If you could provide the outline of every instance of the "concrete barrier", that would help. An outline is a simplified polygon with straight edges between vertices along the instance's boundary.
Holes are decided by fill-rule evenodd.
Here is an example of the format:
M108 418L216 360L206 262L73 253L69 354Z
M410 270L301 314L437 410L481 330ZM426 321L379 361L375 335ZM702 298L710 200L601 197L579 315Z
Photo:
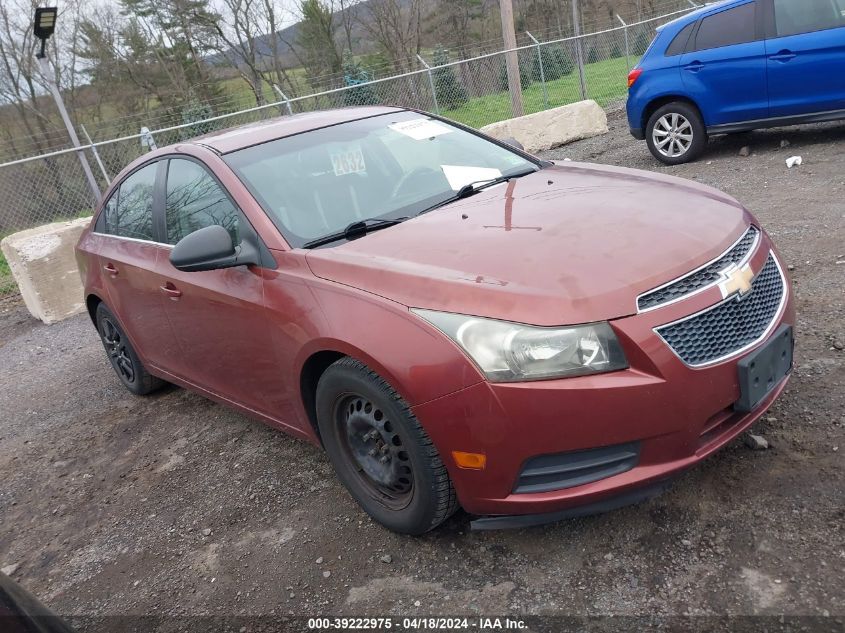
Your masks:
M498 139L513 138L522 143L527 151L533 153L558 147L579 140L608 133L607 113L594 101L588 100L496 123L483 127L481 131Z
M90 217L72 221L53 223L9 235L0 242L0 247L7 260L26 306L32 315L47 324L54 323L85 310L83 290L74 254L74 248L83 230L90 223Z

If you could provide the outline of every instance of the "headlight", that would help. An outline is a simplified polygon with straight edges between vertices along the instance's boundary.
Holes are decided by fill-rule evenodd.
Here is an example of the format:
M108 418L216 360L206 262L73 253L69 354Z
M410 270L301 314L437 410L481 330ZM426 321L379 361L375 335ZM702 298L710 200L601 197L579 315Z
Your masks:
M562 328L545 328L456 314L417 309L412 309L414 313L432 324L460 345L492 382L512 382L578 376L627 369L628 364L623 351L611 327L607 322Z

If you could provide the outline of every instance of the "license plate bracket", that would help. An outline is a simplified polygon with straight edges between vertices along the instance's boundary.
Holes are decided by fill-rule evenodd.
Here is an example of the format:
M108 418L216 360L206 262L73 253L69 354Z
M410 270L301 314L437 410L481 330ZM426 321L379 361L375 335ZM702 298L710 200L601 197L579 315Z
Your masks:
M741 391L741 397L735 404L734 409L739 412L749 412L754 410L777 386L792 371L793 363L794 339L792 326L782 325L768 342L762 347L741 360L738 364L739 383Z

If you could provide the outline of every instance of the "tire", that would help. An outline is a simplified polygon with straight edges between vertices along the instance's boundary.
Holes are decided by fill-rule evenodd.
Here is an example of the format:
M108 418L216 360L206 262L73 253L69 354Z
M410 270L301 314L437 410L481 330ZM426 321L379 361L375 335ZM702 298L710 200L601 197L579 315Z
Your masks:
M679 165L695 160L703 151L707 143L708 137L703 121L697 109L691 105L683 102L674 102L663 106L653 113L649 119L646 128L646 141L653 156L663 163L669 165ZM661 148L659 139L665 140L670 139L666 145Z
M337 361L324 372L318 383L316 397L318 426L326 451L340 480L360 506L375 520L394 532L419 536L435 528L453 514L458 508L456 493L443 463L434 445L411 411L409 405L379 376L359 361L347 357Z
M143 365L120 324L103 302L97 306L96 315L97 329L109 360L116 374L126 388L135 395L147 395L163 387L166 382L150 374Z

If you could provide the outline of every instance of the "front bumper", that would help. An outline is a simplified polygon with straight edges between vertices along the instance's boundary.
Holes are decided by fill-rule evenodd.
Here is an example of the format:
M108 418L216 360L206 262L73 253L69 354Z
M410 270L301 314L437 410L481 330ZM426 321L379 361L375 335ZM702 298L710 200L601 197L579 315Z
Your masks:
M645 140L645 134L643 128L638 128L630 127L630 132L633 137L637 140Z
M763 415L786 386L788 378L781 381L753 411L744 414L734 408L740 397L738 362L767 342L768 338L742 354L703 369L686 366L655 332L654 328L698 312L722 300L717 288L670 305L612 322L630 363L630 369L609 374L527 383L499 384L481 383L413 409L442 455L465 511L487 517L523 517L510 520L481 520L475 528L530 525L603 511L631 503L662 489L667 480L696 464L734 439ZM514 492L526 462L537 457L635 443L640 449L636 465L625 472L569 488L539 492ZM453 450L486 454L487 464L484 470L459 469L450 456ZM793 298L786 280L787 298L768 336L784 324L795 326ZM755 271L768 255L768 249L755 255Z

